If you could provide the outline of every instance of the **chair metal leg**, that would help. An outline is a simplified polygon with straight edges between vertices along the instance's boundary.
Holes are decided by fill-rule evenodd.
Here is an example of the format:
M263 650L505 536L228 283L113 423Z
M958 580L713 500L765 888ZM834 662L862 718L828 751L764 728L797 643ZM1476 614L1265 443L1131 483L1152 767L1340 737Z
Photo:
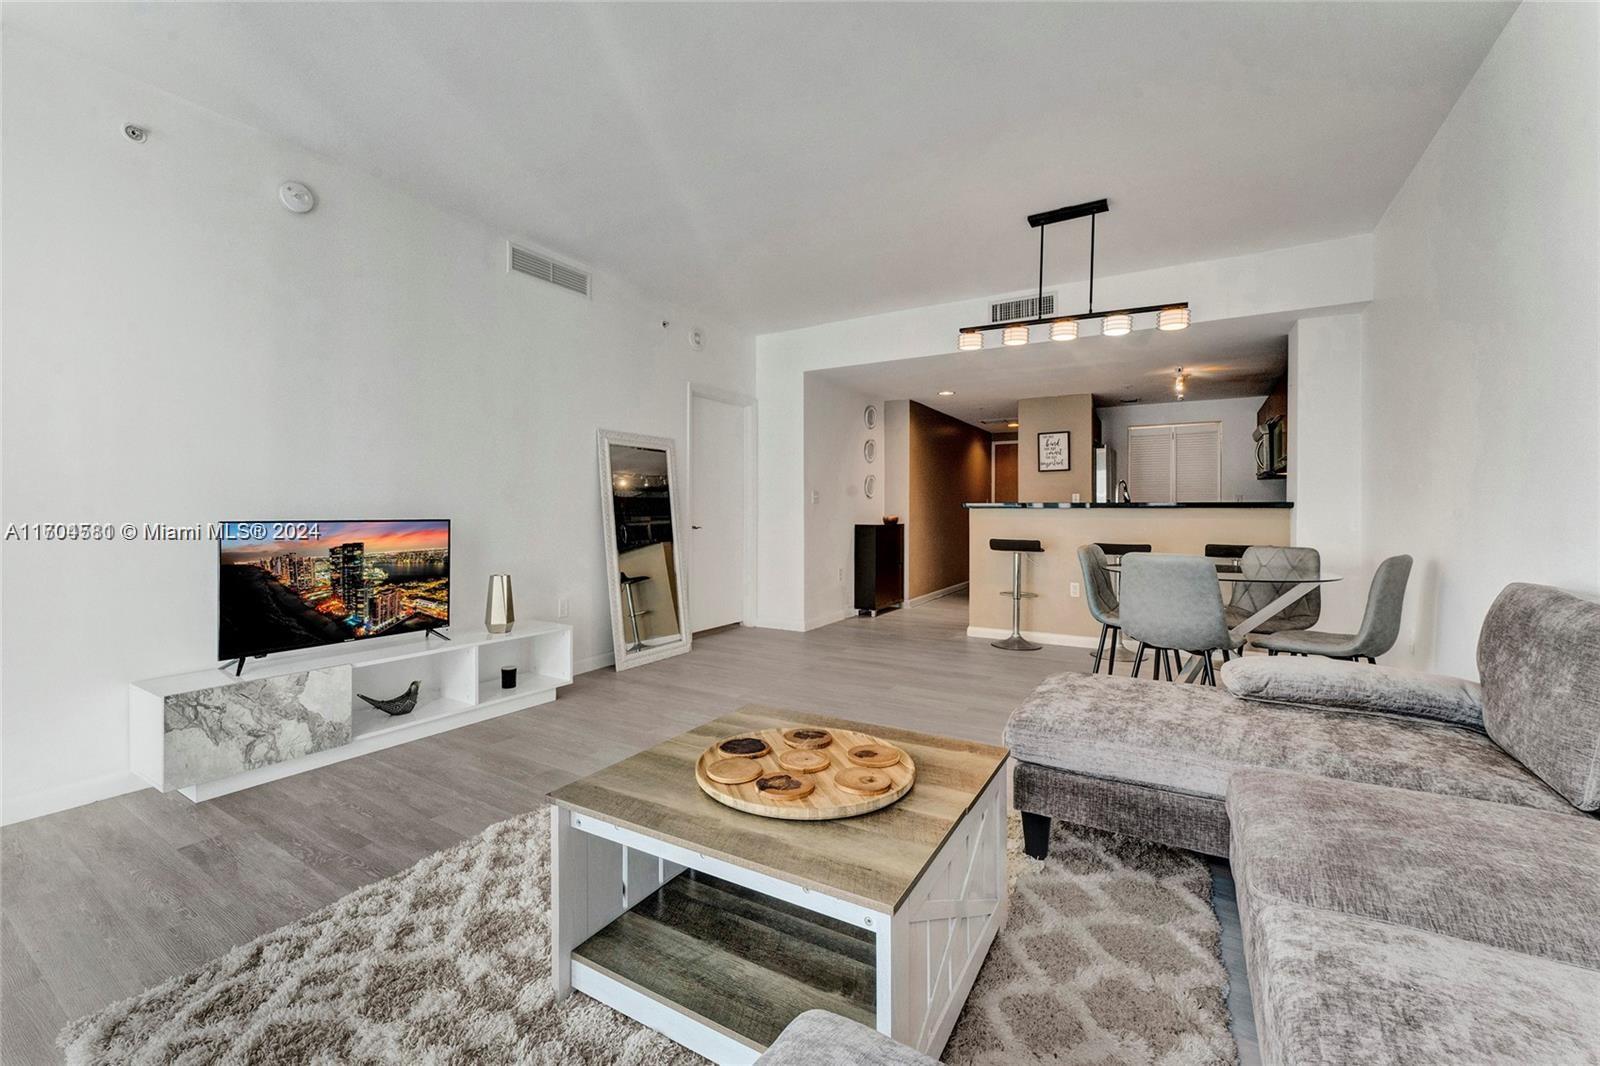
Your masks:
M1131 677L1138 678L1142 662L1146 649L1146 645L1142 640L1138 646L1132 668L1131 673Z
M1093 657L1093 666L1092 673L1098 673L1100 669L1106 643L1109 626L1102 623L1099 639L1096 650Z
M1108 675L1114 675L1115 669L1117 648L1121 638L1121 632L1119 627L1111 627L1110 631L1111 637L1110 641L1109 662L1107 671Z
M1209 651L1204 653L1203 672L1203 679L1204 683L1212 687L1216 687L1216 679L1211 654Z

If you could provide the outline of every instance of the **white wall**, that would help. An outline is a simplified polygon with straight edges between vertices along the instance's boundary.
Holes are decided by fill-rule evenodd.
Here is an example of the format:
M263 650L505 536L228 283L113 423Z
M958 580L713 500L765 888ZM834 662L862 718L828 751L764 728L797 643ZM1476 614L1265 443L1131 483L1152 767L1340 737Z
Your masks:
M1266 397L1257 397L1148 404L1136 404L1097 408L1094 413L1101 419L1103 441L1117 452L1119 478L1125 478L1128 459L1128 427L1133 426L1216 421L1221 423L1222 462L1220 500L1281 501L1286 498L1284 479L1256 479L1254 432L1257 412Z
M879 523L884 513L884 428L881 401L828 380L819 374L807 374L804 381L805 417L804 456L806 495L805 530L806 629L828 624L854 613L854 528L857 523ZM870 404L878 406L878 428L866 428L863 409ZM866 499L862 483L868 474L876 475L878 484L872 499ZM875 439L879 452L869 465L863 451L866 440Z
M433 208L390 186L7 31L4 43L3 522L67 521L192 523L232 517L452 517L455 620L476 628L488 572L511 571L525 616L553 617L558 595L571 595L579 663L603 663L610 651L593 432L600 426L684 438L687 381L754 391L753 342L705 315L662 305L601 272L591 301L504 270L504 232ZM127 774L126 687L128 680L205 666L216 657L216 545L208 543L6 544L3 549L3 801L8 821L137 787ZM323 200L315 213L295 217L276 204L275 187L289 177L307 182ZM136 147L119 132L132 119L151 127L151 141ZM691 352L682 333L690 323L706 327L707 351Z
M1363 547L1363 505L1362 392L1363 370L1362 319L1357 313L1301 319L1291 329L1289 340L1288 497L1296 503L1291 515L1291 543L1319 550L1323 573L1342 578L1322 587L1319 629L1355 633L1363 616L1372 567Z
M760 407L758 625L799 630L806 625L805 468L806 421L804 377L809 371L952 352L959 327L988 316L988 297L889 313L757 337L757 394ZM1358 306L1371 296L1371 237L1364 235L1245 256L1186 264L1131 274L1096 278L1096 295L1099 306L1138 306L1176 298L1189 299L1193 323L1303 310L1307 313ZM1088 302L1085 283L1053 284L1064 306L1082 306Z
M901 523L909 523L910 455L910 402L906 400L890 400L883 403L883 466L882 477L884 486L882 514L899 516ZM902 596L908 599L913 545L908 537L904 546Z
M1370 559L1406 551L1417 558L1406 627L1396 652L1420 665L1476 677L1474 645L1485 612L1500 589L1511 580L1548 583L1591 595L1600 590L1600 269L1600 138L1595 57L1600 40L1600 9L1587 4L1525 4L1518 9L1384 216L1375 234L1375 299L1366 315L1364 396L1366 551Z

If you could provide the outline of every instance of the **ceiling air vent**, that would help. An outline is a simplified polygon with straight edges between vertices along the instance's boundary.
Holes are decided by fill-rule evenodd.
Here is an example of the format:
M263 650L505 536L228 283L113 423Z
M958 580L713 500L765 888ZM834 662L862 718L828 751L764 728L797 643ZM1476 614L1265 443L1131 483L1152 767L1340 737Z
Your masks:
M590 275L584 272L543 255L517 246L508 242L509 253L508 268L510 272L521 273L553 284L585 296L589 295Z
M1055 314L1056 294L1052 292L1045 292L1041 299L1038 294L1016 299L1002 300L991 303L991 323L999 323L1022 319L1031 319L1049 316Z

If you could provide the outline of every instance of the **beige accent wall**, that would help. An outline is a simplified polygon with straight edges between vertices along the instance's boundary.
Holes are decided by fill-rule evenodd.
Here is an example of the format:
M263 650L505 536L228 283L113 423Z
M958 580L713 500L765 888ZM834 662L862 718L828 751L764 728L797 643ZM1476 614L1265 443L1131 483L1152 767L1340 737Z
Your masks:
M973 509L970 514L970 560L969 627L1009 632L1011 601L998 593L1011 589L1011 555L988 548L990 538L1039 539L1045 551L1024 556L1023 589L1038 596L1022 602L1022 630L1036 640L1068 637L1054 642L1081 644L1099 635L1099 626L1089 615L1082 592L1083 577L1075 550L1084 543L1149 543L1155 552L1203 555L1206 543L1289 544L1290 508L1115 508L1038 509L1040 510ZM1069 595L1072 582L1079 583L1079 597Z
M1093 397L1088 394L1025 399L1019 402L1018 492L1020 501L1029 502L1068 502L1078 492L1084 502L1093 500L1093 456L1094 418ZM1039 432L1070 431L1070 471L1038 472L1037 446Z
M907 596L912 599L968 581L968 543L969 513L963 504L988 500L991 481L990 436L980 429L913 401L909 403L908 446L907 541Z

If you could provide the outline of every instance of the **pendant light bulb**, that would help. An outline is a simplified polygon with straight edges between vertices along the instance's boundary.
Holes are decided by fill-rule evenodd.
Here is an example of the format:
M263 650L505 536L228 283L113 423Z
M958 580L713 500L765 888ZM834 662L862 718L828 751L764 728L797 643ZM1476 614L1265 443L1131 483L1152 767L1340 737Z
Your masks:
M1025 325L1006 326L1002 333L1003 346L1017 346L1029 343L1029 328Z
M1050 328L1050 340L1055 341L1072 341L1078 337L1078 325L1076 320L1066 319L1053 322Z
M1131 332L1132 326L1132 316L1124 313L1106 315L1103 324L1102 333L1106 336L1124 336Z
M958 344L958 350L963 351L981 350L983 346L983 337L980 331L974 330L964 330L959 333Z
M1157 328L1162 331L1175 331L1187 328L1189 324L1189 309L1185 306L1162 309L1158 314Z
M1184 398L1186 377L1183 372L1183 367L1178 367L1175 374L1174 391L1180 400Z

